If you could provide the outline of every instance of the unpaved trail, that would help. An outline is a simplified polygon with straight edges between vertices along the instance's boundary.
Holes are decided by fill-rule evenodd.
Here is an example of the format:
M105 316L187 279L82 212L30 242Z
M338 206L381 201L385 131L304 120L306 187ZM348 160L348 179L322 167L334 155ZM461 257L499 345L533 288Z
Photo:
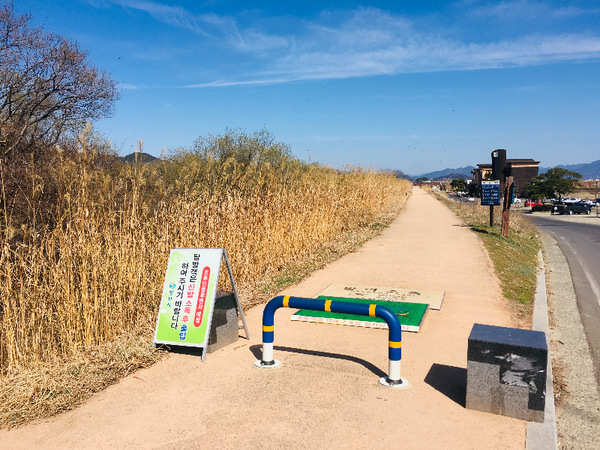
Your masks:
M416 187L399 217L380 236L283 293L290 295L311 297L330 284L383 285L447 292L441 311L427 311L420 333L403 333L402 375L412 386L399 391L381 386L377 380L387 372L388 330L293 322L288 319L295 310L280 309L275 318L275 356L284 366L275 370L257 370L252 363L260 357L262 305L249 311L246 316L252 337L208 355L204 364L195 356L172 354L151 368L139 371L94 397L80 408L51 419L14 430L0 432L0 449L54 449L77 448L104 449L177 449L182 448L261 449L368 448L391 449L525 449L526 421L464 409L467 339L474 323L515 327L480 240L452 212Z

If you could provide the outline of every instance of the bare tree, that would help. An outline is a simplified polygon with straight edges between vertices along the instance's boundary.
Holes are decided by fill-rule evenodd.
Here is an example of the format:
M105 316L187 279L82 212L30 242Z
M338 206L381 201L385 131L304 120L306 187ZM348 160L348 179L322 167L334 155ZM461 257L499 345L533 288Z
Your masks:
M16 15L11 2L0 9L0 139L3 143L0 155L6 159L16 152L28 152L42 142L46 144L56 143L62 136L81 127L86 122L112 116L114 102L120 97L116 81L108 74L95 68L89 61L86 52L81 50L76 43L30 25L31 15Z

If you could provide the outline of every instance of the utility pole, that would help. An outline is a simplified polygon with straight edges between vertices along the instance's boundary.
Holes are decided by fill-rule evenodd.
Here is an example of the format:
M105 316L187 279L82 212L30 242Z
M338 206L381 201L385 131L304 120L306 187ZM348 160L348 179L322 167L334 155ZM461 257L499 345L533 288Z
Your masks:
M596 218L598 218L598 184L598 178L596 178L596 195L594 200L596 203Z
M486 204L490 206L490 227L493 227L494 221L494 205L500 205L499 199L504 191L505 180L506 154L506 150L502 149L497 149L491 153L492 165L492 180L497 180L498 184L493 188L497 190L497 195L491 194L494 198L494 200L486 199L486 203L482 202L481 205ZM482 193L482 199L487 195ZM481 184L483 190L483 181ZM491 188L491 185L486 187ZM490 195L491 191L487 194Z

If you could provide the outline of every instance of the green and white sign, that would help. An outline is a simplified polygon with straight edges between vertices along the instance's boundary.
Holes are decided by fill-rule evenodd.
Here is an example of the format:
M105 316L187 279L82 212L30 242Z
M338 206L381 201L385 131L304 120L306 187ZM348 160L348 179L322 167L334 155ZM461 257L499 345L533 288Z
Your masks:
M208 341L221 264L224 249L173 249L171 251L161 299L154 340L154 344L169 344L181 346L206 348Z

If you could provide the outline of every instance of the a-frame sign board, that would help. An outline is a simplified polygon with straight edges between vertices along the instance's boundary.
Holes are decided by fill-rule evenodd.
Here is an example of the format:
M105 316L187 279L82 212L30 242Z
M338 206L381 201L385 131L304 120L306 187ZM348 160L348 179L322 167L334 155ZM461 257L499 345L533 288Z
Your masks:
M228 271L237 305L238 312L242 319L244 329L248 340L249 335L247 326L237 291L229 261L225 249L172 249L170 254L159 311L154 339L154 346L164 344L202 349L202 361L204 361L209 338L221 264L224 259Z

